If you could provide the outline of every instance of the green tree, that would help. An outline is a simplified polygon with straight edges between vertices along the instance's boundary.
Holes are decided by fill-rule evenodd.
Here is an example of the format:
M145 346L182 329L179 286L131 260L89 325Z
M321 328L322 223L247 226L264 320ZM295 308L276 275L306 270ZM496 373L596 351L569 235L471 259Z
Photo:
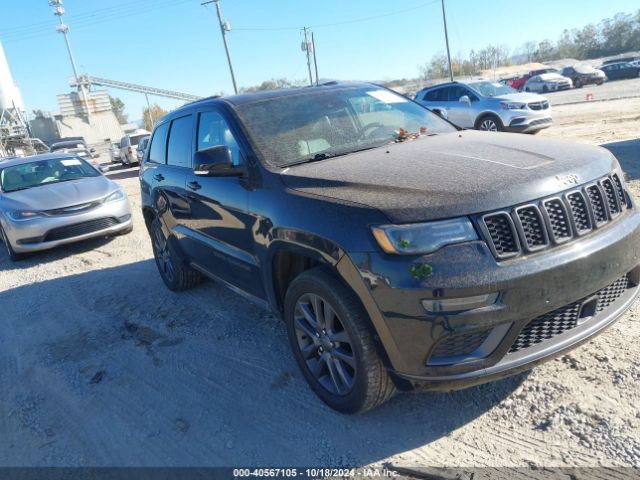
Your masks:
M120 124L127 124L127 117L124 112L125 105L120 98L114 97L109 96L112 110Z
M155 124L160 118L168 113L167 111L162 108L156 103L154 103L148 108L143 108L143 114L144 128L149 131L152 130Z

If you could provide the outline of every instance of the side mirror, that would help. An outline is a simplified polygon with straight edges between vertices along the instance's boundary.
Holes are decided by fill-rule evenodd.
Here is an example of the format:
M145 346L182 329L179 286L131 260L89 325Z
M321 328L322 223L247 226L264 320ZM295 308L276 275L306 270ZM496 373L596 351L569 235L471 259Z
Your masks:
M91 148L90 151L90 153L95 153L96 151L96 149L95 148Z
M466 104L468 107L471 103L471 101L470 98L466 95L464 95L459 98L459 102L462 103Z
M234 166L232 160L230 148L224 145L220 145L197 151L194 155L193 170L195 175L200 176L240 176L243 172L243 170Z
M446 120L448 119L448 114L446 110L435 109L432 111L442 118Z

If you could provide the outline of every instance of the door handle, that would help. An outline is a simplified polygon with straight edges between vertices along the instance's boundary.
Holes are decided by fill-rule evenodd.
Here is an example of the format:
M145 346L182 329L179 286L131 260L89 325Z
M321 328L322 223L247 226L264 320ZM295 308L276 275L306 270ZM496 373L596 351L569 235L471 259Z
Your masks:
M154 174L154 179L158 181L162 181L164 180L164 176L161 174L156 174L155 176Z
M201 185L196 181L192 181L187 183L188 188L195 191L200 189L201 187Z

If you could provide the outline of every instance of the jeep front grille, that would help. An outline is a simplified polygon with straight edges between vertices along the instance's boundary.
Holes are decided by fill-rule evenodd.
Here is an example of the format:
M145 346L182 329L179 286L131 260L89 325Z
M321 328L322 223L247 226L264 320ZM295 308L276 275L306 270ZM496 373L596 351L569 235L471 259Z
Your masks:
M478 218L478 223L490 248L498 260L502 260L523 254L537 252L572 240L606 224L617 218L625 209L631 206L627 201L622 183L618 175L614 173L582 187L551 197L544 198L527 204L483 215Z

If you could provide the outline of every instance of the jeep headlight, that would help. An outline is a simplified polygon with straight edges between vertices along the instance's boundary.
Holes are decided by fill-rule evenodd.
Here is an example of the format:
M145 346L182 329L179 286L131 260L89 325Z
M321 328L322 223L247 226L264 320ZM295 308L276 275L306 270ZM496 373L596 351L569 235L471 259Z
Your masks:
M124 193L120 188L109 195L104 201L105 203L110 202L121 200L125 198L125 194Z
M403 225L388 225L371 227L373 234L378 244L386 253L404 255L411 255L431 253L446 245L478 240L479 238L471 222L467 217L423 223Z
M513 102L501 102L500 104L502 109L509 110L520 110L524 109L526 105L525 103Z

